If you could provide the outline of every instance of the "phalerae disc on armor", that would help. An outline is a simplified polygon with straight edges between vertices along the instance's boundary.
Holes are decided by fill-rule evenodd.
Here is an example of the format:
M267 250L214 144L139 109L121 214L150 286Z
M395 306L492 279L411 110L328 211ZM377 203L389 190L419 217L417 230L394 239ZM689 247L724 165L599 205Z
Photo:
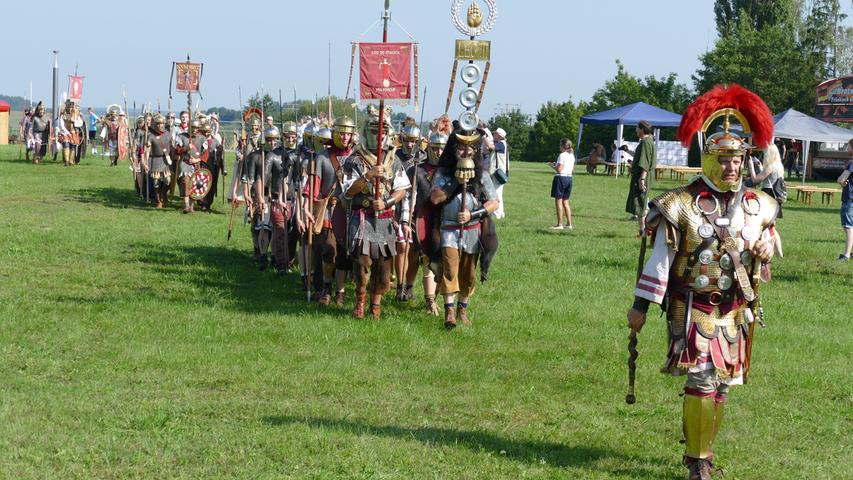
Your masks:
M710 283L709 277L705 275L700 275L695 278L694 282L694 286L698 288L703 288L707 287Z
M722 269L729 270L733 269L734 265L733 259L731 257L728 253L721 255L720 261L720 265Z
M717 282L717 286L722 290L727 290L732 287L733 283L733 281L731 277L724 275L718 278Z
M701 225L698 228L698 232L701 238L709 238L713 235L714 231L713 227L709 224L706 223Z
M700 252L699 256L699 260L701 264L706 265L710 264L713 259L714 255L712 251L707 249Z
M747 227L742 228L744 229L741 232L741 236L744 240L751 241L756 239L756 235L755 230L751 227Z
M749 265L752 261L752 257L749 251L745 251L741 253L741 263L744 265Z

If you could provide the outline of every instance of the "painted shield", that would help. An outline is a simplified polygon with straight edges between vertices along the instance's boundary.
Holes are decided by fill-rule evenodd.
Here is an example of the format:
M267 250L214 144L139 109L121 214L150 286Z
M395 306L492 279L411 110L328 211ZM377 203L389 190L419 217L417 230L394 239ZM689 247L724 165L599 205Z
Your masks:
M199 200L204 198L211 189L213 178L211 171L206 168L200 168L195 171L191 177L190 196L193 200Z
M118 155L119 160L124 160L128 159L128 132L127 127L123 122L119 124L117 133Z

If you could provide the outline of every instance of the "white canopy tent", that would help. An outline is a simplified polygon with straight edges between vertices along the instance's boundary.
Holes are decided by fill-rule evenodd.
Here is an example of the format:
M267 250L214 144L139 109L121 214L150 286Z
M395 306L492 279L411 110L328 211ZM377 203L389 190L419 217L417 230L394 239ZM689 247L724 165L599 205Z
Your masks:
M804 172L807 170L809 158L808 154L811 142L844 143L853 138L853 130L842 128L815 118L792 109L788 109L774 117L774 137L789 138L803 141L804 160L803 164ZM806 175L801 177L804 184Z

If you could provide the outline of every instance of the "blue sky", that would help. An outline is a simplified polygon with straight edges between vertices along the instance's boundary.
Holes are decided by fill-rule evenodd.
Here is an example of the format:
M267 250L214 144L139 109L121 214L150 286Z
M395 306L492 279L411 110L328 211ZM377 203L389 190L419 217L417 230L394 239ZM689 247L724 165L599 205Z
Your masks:
M292 97L294 88L301 99L326 94L328 44L332 49L332 94L342 96L346 88L352 41L381 41L381 24L360 36L381 14L383 0L269 1L228 2L227 7L214 2L177 2L154 0L139 3L90 0L81 9L66 2L40 1L38 10L26 2L7 2L4 8L5 26L7 42L4 73L0 78L0 94L26 95L31 80L35 99L50 102L53 49L59 50L60 92L67 88L67 77L79 63L79 73L85 76L83 106L120 103L123 84L131 103L160 102L166 108L171 62L190 56L204 63L202 108L217 106L238 108L238 85L242 86L244 98L263 87L276 98L280 87L286 99ZM481 113L486 119L505 105L519 105L525 113L534 114L540 105L548 100L589 99L593 92L616 74L615 59L620 59L631 74L662 76L674 71L682 82L692 86L690 76L698 66L698 56L712 46L716 35L711 0L596 1L496 0L499 13L494 29L482 38L492 40L492 64ZM462 38L450 21L451 0L393 0L389 41L409 40L401 26L419 42L421 87L428 86L426 118L442 114L447 93L455 39ZM185 96L175 95L174 103L185 104ZM454 98L450 113L461 110ZM39 19L29 22L19 21L37 14ZM193 26L186 32L179 30L187 23Z

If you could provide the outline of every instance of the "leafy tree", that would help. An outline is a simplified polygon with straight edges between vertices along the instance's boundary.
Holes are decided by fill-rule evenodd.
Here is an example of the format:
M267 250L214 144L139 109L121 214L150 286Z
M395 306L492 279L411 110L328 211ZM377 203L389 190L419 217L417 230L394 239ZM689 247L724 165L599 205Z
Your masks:
M716 0L714 6L717 31L721 38L737 33L742 19L748 22L754 29L759 30L769 26L784 26L792 29L796 26L799 19L799 12L802 7L802 0Z
M774 113L792 107L802 111L810 111L814 108L815 98L814 88L818 82L816 75L812 72L798 45L793 31L781 25L767 26L757 31L746 17L741 17L736 33L721 37L712 50L700 56L701 66L693 76L697 92L705 92L717 84L738 83L760 95Z
M532 128L530 116L521 112L520 110L516 109L507 112L498 114L492 117L488 123L490 129L493 133L497 128L502 128L506 131L507 135L506 139L511 160L517 160L528 161L533 159L529 158L528 152Z
M527 150L526 157L532 161L552 161L559 152L559 141L563 138L576 139L579 126L579 119L583 115L586 104L582 103L576 105L571 99L563 103L548 102L540 108L530 134L530 140Z
M842 12L839 0L814 0L808 14L803 23L800 37L801 41L801 48L811 69L819 80L836 76L839 70L838 59L838 48L843 46L838 44L839 34L843 28L842 23L847 16Z

